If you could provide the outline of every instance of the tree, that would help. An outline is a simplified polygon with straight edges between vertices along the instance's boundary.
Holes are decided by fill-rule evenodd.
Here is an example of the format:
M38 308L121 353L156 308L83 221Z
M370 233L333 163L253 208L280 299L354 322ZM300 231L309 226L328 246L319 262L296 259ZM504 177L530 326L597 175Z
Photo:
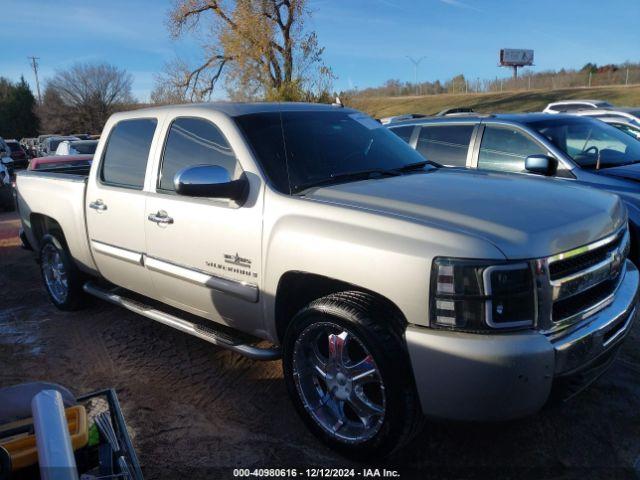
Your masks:
M323 48L319 46L316 33L305 28L305 22L309 15L306 0L174 0L174 6L169 15L168 24L173 37L178 38L189 32L198 31L205 34L207 40L203 48L203 59L199 65L191 66L179 59L167 65L164 74L157 80L154 98L163 99L162 93L168 93L170 98L187 98L191 100L204 100L209 98L219 82L223 81L230 97L234 99L307 100L328 95L333 77L332 71L322 63Z
M112 113L134 101L131 94L132 76L124 70L105 63L93 64L87 64L77 63L68 70L58 71L52 79L47 82L43 101L39 111L46 132L64 133L79 132L100 132L105 122Z
M20 82L14 84L8 80L0 77L0 136L7 138L14 138L31 137L37 134L39 125L35 110L36 101L26 81L21 77Z

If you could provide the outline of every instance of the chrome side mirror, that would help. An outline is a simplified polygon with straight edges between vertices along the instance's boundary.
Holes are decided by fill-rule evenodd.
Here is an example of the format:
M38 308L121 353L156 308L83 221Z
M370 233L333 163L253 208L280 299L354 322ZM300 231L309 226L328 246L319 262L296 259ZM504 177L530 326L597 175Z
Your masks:
M224 198L233 200L241 203L245 201L248 193L249 187L248 181L244 175L236 180L232 180L227 170L221 166L215 165L199 165L195 166L186 167L176 173L174 180L174 186L177 194L185 196L215 198Z

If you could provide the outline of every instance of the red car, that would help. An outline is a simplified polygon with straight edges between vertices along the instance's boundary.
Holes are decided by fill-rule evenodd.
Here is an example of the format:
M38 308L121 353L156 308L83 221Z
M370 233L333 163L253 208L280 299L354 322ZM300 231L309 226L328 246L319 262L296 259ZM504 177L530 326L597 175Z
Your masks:
M12 140L4 140L10 150L10 156L13 160L14 168L26 168L28 164L28 157L26 152L17 140L10 139Z
M80 167L90 167L93 155L59 155L57 156L50 156L34 158L29 162L28 170L40 170L45 169L50 170L62 168L74 169Z

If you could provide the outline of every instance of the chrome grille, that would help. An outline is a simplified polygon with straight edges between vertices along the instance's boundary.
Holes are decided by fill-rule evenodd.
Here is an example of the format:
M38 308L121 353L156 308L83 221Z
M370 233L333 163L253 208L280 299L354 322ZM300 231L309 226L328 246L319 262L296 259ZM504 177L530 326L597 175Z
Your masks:
M547 293L544 297L552 301L547 331L556 331L594 314L610 303L623 275L625 262L630 248L629 234L626 227L614 234L594 243L548 258L545 262L548 282Z

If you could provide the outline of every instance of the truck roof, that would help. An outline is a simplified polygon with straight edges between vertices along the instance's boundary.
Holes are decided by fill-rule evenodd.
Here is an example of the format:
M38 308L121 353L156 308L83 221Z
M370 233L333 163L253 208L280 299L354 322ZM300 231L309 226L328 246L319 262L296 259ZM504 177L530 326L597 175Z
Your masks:
M356 110L350 109L328 104L292 102L209 102L207 103L199 103L161 106L144 108L115 114L115 116L121 116L126 117L135 112L143 112L148 114L161 113L170 110L188 110L194 113L206 111L216 111L221 112L231 117L234 117L248 114L259 113L285 111L334 111L337 109L350 112L356 112Z

